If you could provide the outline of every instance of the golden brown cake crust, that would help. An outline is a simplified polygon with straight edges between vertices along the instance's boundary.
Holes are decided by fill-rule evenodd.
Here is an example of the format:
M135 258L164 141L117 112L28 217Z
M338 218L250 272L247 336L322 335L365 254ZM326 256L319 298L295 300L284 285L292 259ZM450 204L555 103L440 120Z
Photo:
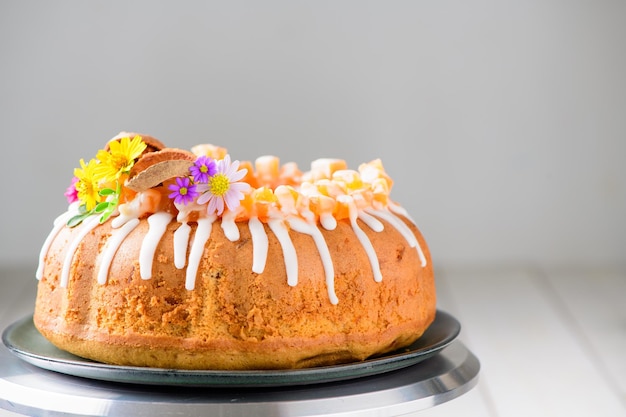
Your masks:
M110 222L97 226L81 242L73 257L67 288L60 285L62 267L68 246L79 229L64 227L53 240L45 259L43 276L39 283L34 320L40 332L60 348L87 358L112 364L189 369L265 369L298 368L360 360L408 345L418 338L434 320L436 308L435 284L429 250L419 231L410 221L398 216L415 233L427 263L422 267L416 248L411 248L398 230L383 220L384 230L376 233L358 220L377 254L383 279L376 283L367 255L347 219L340 220L333 232L320 228L330 252L335 270L334 288L339 301L335 306L330 302L319 252L310 236L292 231L288 232L296 249L299 268L297 286L288 286L282 247L264 222L268 240L268 261L262 274L252 272L252 239L247 222L236 222L241 238L233 242L226 238L218 222L213 223L211 237L206 243L193 290L185 289L185 269L177 269L173 263L173 234L179 224L172 220L157 247L150 279L142 279L139 272L139 250L149 226L145 217L118 248L105 285L97 282L102 248L112 231ZM190 222L193 237L197 225Z

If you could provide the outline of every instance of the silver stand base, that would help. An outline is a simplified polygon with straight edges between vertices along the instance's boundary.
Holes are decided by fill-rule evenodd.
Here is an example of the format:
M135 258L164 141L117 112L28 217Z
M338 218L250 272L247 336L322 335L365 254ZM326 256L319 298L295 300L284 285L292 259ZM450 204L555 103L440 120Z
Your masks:
M458 339L433 357L410 367L380 375L345 381L313 385L273 388L241 388L231 389L151 386L111 383L74 377L43 370L29 364L12 355L6 348L0 346L0 408L32 416L182 416L217 415L225 417L252 416L386 416L398 416L429 408L460 396L476 385L480 366L479 361Z

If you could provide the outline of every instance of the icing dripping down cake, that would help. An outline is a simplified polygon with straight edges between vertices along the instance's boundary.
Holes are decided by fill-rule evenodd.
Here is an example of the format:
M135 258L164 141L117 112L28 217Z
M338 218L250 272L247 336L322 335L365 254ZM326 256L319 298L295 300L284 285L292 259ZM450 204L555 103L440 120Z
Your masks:
M82 357L113 364L183 369L276 369L309 367L362 360L407 346L419 338L435 318L436 301L433 271L428 247L412 219L402 207L388 198L392 182L378 159L351 171L341 159L320 159L312 162L310 170L304 173L293 163L281 164L277 157L263 156L252 163L233 160L224 148L198 144L189 151L167 147L151 136L122 132L87 162L82 160L66 193L69 209L57 218L41 250L36 276L39 281L34 320L37 329L56 346Z

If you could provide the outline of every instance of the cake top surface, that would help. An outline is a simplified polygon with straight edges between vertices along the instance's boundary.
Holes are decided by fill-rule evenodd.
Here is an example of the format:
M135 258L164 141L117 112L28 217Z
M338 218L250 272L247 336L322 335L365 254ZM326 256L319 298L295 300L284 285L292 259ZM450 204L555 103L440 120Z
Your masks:
M310 170L303 173L293 161L282 165L276 156L261 156L253 162L233 160L225 148L208 144L194 146L190 151L167 147L152 136L122 132L113 138L87 162L82 159L65 194L70 205L77 208L76 214L67 221L68 226L76 226L89 216L98 215L101 224L113 217L138 217L158 212L169 212L181 222L194 221L203 218L227 218L238 222L255 217L264 222L277 218L298 217L309 222L318 222L331 230L338 220L353 218L360 209L401 209L388 198L393 181L386 173L380 160L362 164L356 170L348 169L346 162L340 159L318 159L312 162Z
M97 272L99 284L105 284L116 252L126 237L146 218L149 228L142 240L138 256L140 277L150 279L158 245L167 227L174 219L179 223L173 233L173 261L176 269L185 269L185 289L194 289L203 248L210 236L213 223L218 220L225 237L233 243L241 239L237 222L248 222L253 248L252 272L262 274L268 258L268 231L275 235L282 249L288 285L295 286L298 281L298 258L288 231L311 236L321 258L330 302L339 303L334 288L334 266L321 229L331 231L337 228L339 221L345 220L355 234L370 262L373 280L382 282L382 274L376 251L362 226L377 234L385 229L384 222L399 232L409 247L416 249L422 268L426 266L427 260L415 234L405 221L414 222L403 208L389 199L392 180L385 172L380 159L361 164L357 170L348 169L346 162L339 159L319 159L312 162L310 171L302 172L295 163L280 164L278 157L262 156L251 162L233 160L224 148L207 144L194 146L190 151L168 147L151 136L123 132L112 139L87 162L82 159L65 194L70 204L68 210L58 217L40 252L37 279L43 278L47 254L57 234L66 226L76 228L63 259L60 282L61 288L68 285L74 255L82 240L98 225L110 221L111 232L105 239ZM195 236L191 240L189 223L196 223Z

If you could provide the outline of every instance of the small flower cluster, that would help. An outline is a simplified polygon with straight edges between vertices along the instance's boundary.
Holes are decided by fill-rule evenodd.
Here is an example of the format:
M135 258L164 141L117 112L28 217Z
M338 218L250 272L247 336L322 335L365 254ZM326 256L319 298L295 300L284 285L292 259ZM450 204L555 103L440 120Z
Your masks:
M239 169L240 161L232 161L227 153L223 159L215 160L207 156L200 156L189 169L190 175L185 177L177 177L174 184L170 184L168 188L171 192L168 197L174 200L175 204L186 205L194 201L200 205L207 205L207 213L221 215L226 205L229 211L234 211L245 197L244 193L250 191L250 184L241 181L247 174L247 168Z
M86 218L95 214L100 214L100 222L104 223L114 212L120 202L120 197L122 193L122 186L135 162L147 147L140 136L135 136L134 138L126 137L108 143L108 150L99 150L95 158L86 163L82 158L80 162L80 168L74 169L74 177L65 194L69 204L79 202L79 213L68 221L68 226L72 227L78 225Z
M200 145L191 150L197 157L184 175L166 179L157 191L168 196L175 208L185 216L192 212L202 212L201 216L222 216L226 209L239 219L254 216L265 220L277 215L290 216L299 216L312 221L323 218L327 225L332 225L331 217L337 220L351 217L358 209L383 208L390 203L389 194L393 182L385 171L379 159L360 165L358 171L348 169L345 160L321 159L312 162L311 171L302 173L293 162L281 166L277 157L264 156L256 160L254 166L249 162L232 161L225 149L207 145ZM139 135L133 138L125 137L110 142L107 149L98 151L95 158L86 163L81 159L79 168L75 168L72 183L65 193L69 203L79 202L78 213L68 221L68 226L76 226L89 216L100 215L100 223L104 222L117 212L124 212L129 202L136 198L136 192L124 186L135 163L148 147ZM159 209L158 202L148 208L142 205L144 212Z

